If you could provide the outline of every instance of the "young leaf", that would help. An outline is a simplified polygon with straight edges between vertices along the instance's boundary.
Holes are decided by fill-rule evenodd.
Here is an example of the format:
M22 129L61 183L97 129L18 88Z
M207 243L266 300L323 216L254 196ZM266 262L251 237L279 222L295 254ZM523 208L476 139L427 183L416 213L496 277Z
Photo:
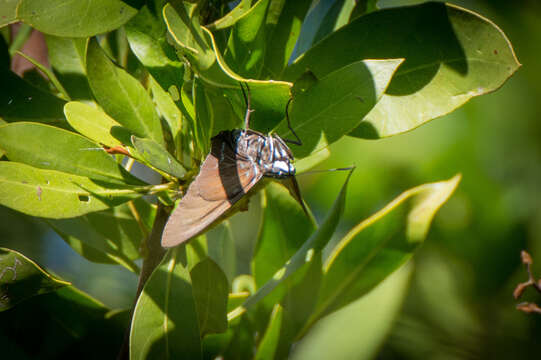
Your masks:
M0 204L32 216L60 219L74 217L113 207L140 196L136 188L102 183L101 186L88 178L56 171L40 169L20 163L8 161L0 161Z
M32 121L44 123L57 124L65 125L65 119L62 111L65 101L58 98L33 86L9 70L5 69L0 69L0 78L2 78L2 86L0 89L0 117L9 122L18 121Z
M98 102L111 117L140 137L148 137L160 144L164 144L160 120L154 108L154 104L142 84L122 69L114 65L101 48L96 40L92 39L88 46L86 63L88 78L92 91Z
M132 144L144 160L154 167L180 179L184 178L186 174L186 169L164 148L159 144L150 139L145 139L132 136Z
M134 6L141 1L129 2L135 5L130 6L125 1L117 0L49 0L45 2L41 0L21 0L17 10L17 15L19 19L44 33L58 36L73 37L87 37L107 32L117 28L121 26L137 13L137 8Z
M121 125L98 108L79 102L69 102L64 107L64 111L67 121L76 131L97 143L112 147L117 146L121 146L127 142L118 140L118 133L122 133ZM113 134L117 136L116 138Z
M140 185L144 183L129 173L97 144L75 133L47 125L27 122L19 122L0 126L0 146L6 153L10 160L24 163L38 168L55 170L86 177L96 180L119 184L136 184Z
M130 358L134 360L151 358L170 359L180 358L195 359L201 359L202 355L199 324L190 275L185 263L185 253L183 247L176 247L168 252L159 267L155 269L145 285L136 305L132 321L130 339Z
M436 183L425 184L409 190L402 194L377 213L357 225L336 245L324 266L324 276L316 308L306 328L323 316L341 308L364 295L410 258L415 250L425 239L433 217L438 210L447 200L455 190L460 180L460 174L448 180Z
M308 69L320 78L348 64L364 59L404 58L405 62L397 72L382 99L352 134L364 138L376 138L394 135L414 128L433 118L447 114L473 97L496 90L520 67L509 41L498 27L488 20L476 14L453 5L436 2L429 2L420 5L387 9L374 12L358 18L321 41L295 61L286 71L286 79L294 80Z
M398 66L403 62L400 58L392 60L365 60L352 63L329 74L322 78L305 91L297 94L292 102L290 112L291 125L296 134L302 139L303 145L293 148L296 157L304 157L336 141L354 129L377 103L382 96ZM292 138L292 133L288 128L286 122L282 122L276 131L284 138ZM322 143L321 139L326 139Z
M313 259L321 256L321 251L330 239L336 228L344 210L346 190L348 182L352 172L350 172L339 194L327 216L322 224L317 230L290 259L286 264L275 273L273 277L262 286L239 307L235 309L228 314L228 319L231 321L262 300L274 291L278 291L278 295L274 295L274 297L281 298L279 290L284 291L284 285L290 276L302 276L308 269Z
M47 273L34 262L17 251L0 247L0 312L8 309L28 298L37 295L53 291L59 288L71 284L68 282L62 281Z
M227 329L227 308L228 292L229 288L227 278L221 269L214 261L207 257L196 265L190 272L193 288L193 294L197 310L200 331L202 336L213 333L224 333Z

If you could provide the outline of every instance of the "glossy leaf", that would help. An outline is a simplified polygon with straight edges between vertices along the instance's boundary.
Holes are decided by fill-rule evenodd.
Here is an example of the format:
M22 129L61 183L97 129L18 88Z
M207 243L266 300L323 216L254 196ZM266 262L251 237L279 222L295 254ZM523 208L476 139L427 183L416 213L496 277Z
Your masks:
M365 296L322 319L297 343L291 357L292 360L309 359L326 359L333 357L344 359L353 359L366 360L374 358L395 322L395 319L408 292L413 266L405 266L392 274Z
M281 294L285 289L286 280L292 276L299 276L299 270L302 269L301 274L308 269L312 259L321 256L321 251L330 239L334 232L344 210L347 184L351 175L350 172L339 194L327 216L322 224L310 237L294 255L287 261L285 265L276 272L271 279L262 286L239 307L235 309L228 314L229 321L237 317L275 291L278 292L272 295L279 299Z
M259 78L265 54L266 43L265 22L270 0L258 0L256 4L241 18L235 24L232 29L224 57L225 62L231 66L233 71L245 78Z
M0 89L0 116L5 120L9 122L20 121L31 121L54 124L66 124L62 110L65 103L66 102L49 93L41 90L35 87L12 72L7 70L0 70L0 78L2 78L2 86Z
M122 69L114 65L101 48L96 40L91 40L88 45L87 56L87 70L88 78L92 91L98 102L107 113L119 123L140 137L148 137L163 145L163 137L160 120L154 108L154 104L142 84Z
M251 6L252 0L240 0L238 4L229 12L221 18L217 20L210 24L206 25L206 28L212 31L221 30L232 26L240 19L250 10Z
M267 327L260 343L257 350L255 358L257 360L270 360L275 359L276 348L277 348L280 337L280 333L282 320L282 307L277 303L273 310Z
M87 178L52 170L46 170L11 161L0 161L0 204L32 216L61 219L78 216L116 206L140 196L135 187L106 184L101 185Z
M364 295L409 259L418 246L424 241L435 213L448 199L456 188L460 180L460 174L448 180L436 183L425 184L409 190L403 193L374 215L355 226L333 249L324 266L324 276L316 307L309 324L324 316L345 306Z
M299 204L289 193L285 188L275 183L271 182L266 186L262 203L263 213L263 219L259 231L257 243L252 260L252 273L255 279L257 287L260 287L272 277L295 253L315 230L316 225L307 218Z
M434 2L430 2L415 6L387 9L370 13L355 20L321 41L295 61L286 71L286 79L294 80L309 68L319 79L342 67L362 59L373 59L404 58L405 62L400 68L383 97L362 123L352 134L357 137L370 138L386 137L412 129L433 118L447 114L473 97L490 92L498 88L515 72L519 65L508 40L498 27L481 16L453 5ZM359 42L359 34L363 34L363 40Z
M65 88L72 99L91 99L91 92L86 75L86 68L85 61L88 38L77 38L59 37L50 35L45 36L50 63L56 74L59 80Z
M227 278L221 269L214 261L207 257L196 265L190 272L193 288L193 294L195 301L199 322L199 328L202 336L213 333L221 333L227 331L227 305L229 288Z
M10 160L24 163L38 168L55 170L86 177L96 180L120 184L144 184L129 173L97 144L75 133L47 125L27 122L19 122L5 125L0 127L0 146L6 153Z
M144 160L154 167L180 179L184 178L186 174L186 169L164 148L159 144L150 139L145 139L132 136L132 143L139 154Z
M142 199L134 200L137 206L141 224L134 216L132 209L136 207L125 204L103 211L91 213L83 216L69 219L49 220L47 222L77 253L89 260L100 263L114 263L119 264L136 273L140 270L138 266L132 261L140 257L139 248L148 235L150 229L143 223L142 218L149 216L152 212L151 204ZM142 210L146 206L146 211Z
M181 61L177 60L174 48L167 42L166 37L167 29L164 23L162 15L162 9L166 2L165 0L150 2L139 11L137 15L130 20L125 26L127 38L131 49L137 58L145 67L165 91L171 86L178 86L183 79L184 71L183 65Z
M34 262L17 251L0 247L0 312L9 309L25 299L33 296L50 292L67 285L71 284L56 278L45 271Z
M181 358L198 359L202 358L201 349L200 332L195 302L192 291L192 285L189 272L186 266L185 253L180 246L169 251L146 283L136 305L132 321L130 339L130 359L146 359L151 358L170 359Z
M305 91L299 93L295 96L291 105L290 114L291 124L295 132L303 142L302 146L292 148L296 157L304 157L336 141L347 134L357 126L381 98L402 60L396 59L394 60L366 60L352 63L326 75ZM284 121L276 131L284 138L293 138L291 132Z
M65 105L64 110L65 115L68 122L76 131L99 144L102 144L110 147L121 146L124 144L112 134L119 134L115 130L120 130L121 125L98 108L79 102L70 102Z
M124 1L118 0L50 0L46 2L39 0L21 0L17 10L17 15L19 19L44 33L58 36L73 37L87 37L107 32L117 28L125 23L136 14L137 8ZM142 3L140 1L131 1L130 4Z

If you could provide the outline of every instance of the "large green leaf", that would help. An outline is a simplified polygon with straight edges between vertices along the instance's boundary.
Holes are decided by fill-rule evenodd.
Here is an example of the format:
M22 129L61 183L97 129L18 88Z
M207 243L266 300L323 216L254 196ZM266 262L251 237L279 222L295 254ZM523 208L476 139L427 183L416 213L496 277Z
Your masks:
M0 76L2 83L2 87L0 87L0 117L9 122L18 121L33 121L45 123L56 123L65 124L65 120L62 111L65 101L60 99L49 93L41 90L25 81L14 73L6 69L0 69Z
M77 38L59 37L50 35L45 36L50 63L57 77L72 99L91 99L91 92L86 75L86 68L85 61L88 38Z
M132 141L133 145L141 157L152 166L169 174L177 178L182 179L185 177L187 171L164 147L150 139L144 139L133 136Z
M424 241L435 213L448 199L456 188L461 177L457 175L449 180L436 183L425 184L406 191L377 213L355 226L333 249L324 266L324 274L316 308L309 321L308 327L318 319L349 304L364 295L409 259L418 246Z
M180 148L182 136L181 132L183 127L182 122L182 114L179 108L175 103L173 96L170 92L164 90L154 78L150 77L149 80L152 97L157 109L162 117L165 119L168 129L174 144L176 152L180 154L181 150ZM180 96L178 88L175 87L176 101L180 101Z
M519 65L508 40L498 27L486 19L470 11L448 4L431 2L415 6L387 9L370 13L355 20L324 39L300 57L286 71L286 79L295 80L308 69L320 78L344 66L362 59L377 59L404 58L405 62L397 72L383 97L354 132L354 136L366 138L376 138L394 135L414 128L433 118L447 114L473 97L490 92L498 88L515 72Z
M166 37L167 29L163 21L162 13L162 9L166 2L165 0L160 0L151 2L142 8L135 17L130 20L125 26L127 38L131 49L135 55L164 90L168 90L172 86L178 86L182 82L184 71L182 62L178 61L173 47L167 42Z
M142 5L140 0L126 2L121 0L50 0L46 1L38 0L21 0L17 10L17 15L19 19L44 33L58 36L73 37L87 37L107 32L117 28L125 23L136 14L138 5Z
M184 247L177 247L168 252L159 267L155 269L145 285L136 305L132 321L130 339L130 359L176 359L180 358L193 359L200 359L202 355L199 324L190 275L186 263Z
M2 14L0 17L0 27L2 27L6 25L17 21L16 11L17 7L18 4L20 0L3 0L0 4L0 14Z
M224 58L225 62L231 65L232 70L241 76L247 78L259 78L264 59L266 46L265 21L270 0L259 0L253 7L236 22L231 31L230 36Z
M150 228L144 223L152 220L155 212L149 203L142 199L136 199L132 205L125 204L103 211L91 213L80 217L47 221L50 226L78 253L89 260L100 263L114 263L122 265L131 271L138 272L138 266L132 261L140 257L139 248L148 235ZM132 211L137 211L138 221Z
M343 213L345 202L346 189L352 172L350 172L339 194L327 216L322 224L310 237L302 246L286 263L286 264L275 273L272 278L263 285L240 306L231 311L228 315L229 320L234 319L256 304L263 300L270 294L274 292L273 297L279 300L282 296L286 288L288 278L293 277L298 278L303 276L309 268L313 260L321 257L321 251L328 242L333 234Z
M128 172L97 144L75 133L47 125L37 123L19 122L0 126L0 146L6 153L10 160L24 163L38 168L55 170L86 177L96 180L121 184L144 184Z
M112 63L95 39L89 42L86 61L88 78L92 91L98 102L111 117L140 137L148 137L159 143L164 144L160 120L155 110L152 100L142 84L122 69Z
M229 288L227 279L225 275L218 265L211 259L207 257L194 266L190 273L193 286L193 294L195 301L199 322L199 328L202 336L213 333L221 333L227 331L227 305Z
M61 219L73 217L113 207L140 196L136 188L109 184L105 188L105 184L99 185L88 178L52 170L39 169L25 164L8 161L0 161L0 204L32 216Z
M118 136L122 126L98 108L79 102L69 102L64 107L64 111L67 121L76 131L97 143L111 147L123 145L127 141L119 141Z
M307 334L304 338L297 342L291 357L293 360L308 359L327 359L331 357L341 359L353 359L364 360L373 359L394 324L395 317L399 312L407 292L413 266L406 266L397 271L365 296L347 306L320 320Z
M402 60L395 59L393 60L367 60L354 62L328 74L306 90L295 95L291 107L290 115L292 128L302 141L302 146L291 147L296 157L304 157L325 147L347 134L357 126L381 98ZM283 138L294 138L286 123L282 122L277 131Z
M263 217L258 236L257 244L252 259L252 273L259 288L271 278L302 245L315 229L315 225L304 213L298 202L294 199L284 187L272 182L266 186L262 203Z
M37 295L53 291L59 288L71 284L54 277L46 272L34 262L17 251L0 247L0 312L8 309L28 298Z

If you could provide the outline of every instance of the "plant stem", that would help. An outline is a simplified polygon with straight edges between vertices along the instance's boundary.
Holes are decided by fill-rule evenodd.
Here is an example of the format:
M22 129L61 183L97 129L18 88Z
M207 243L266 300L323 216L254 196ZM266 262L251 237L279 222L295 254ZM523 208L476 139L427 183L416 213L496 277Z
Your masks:
M147 254L143 262L139 278L134 304L131 312L130 319L132 318L135 306L146 282L154 270L160 263L166 251L161 245L161 239L162 233L169 216L168 212L163 204L158 203L158 207L151 233L146 242ZM131 328L131 319L130 324L127 329L125 334L123 343L116 360L129 359L129 340Z

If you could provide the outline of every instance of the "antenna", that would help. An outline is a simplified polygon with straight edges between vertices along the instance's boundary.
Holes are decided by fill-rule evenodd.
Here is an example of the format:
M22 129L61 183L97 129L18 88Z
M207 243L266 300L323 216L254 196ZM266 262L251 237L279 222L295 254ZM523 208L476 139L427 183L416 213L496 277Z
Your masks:
M247 83L243 84L246 86L246 92L245 90L242 82L239 82L242 92L246 106L245 123L245 130L249 129L249 123L250 115L254 110L251 109L251 98L250 89Z
M283 139L285 142L301 146L302 144L302 142L298 135L296 134L291 125L291 124L288 111L289 111L289 106L293 99L291 98L290 98L287 103L286 108L286 116L288 127L288 128L296 138L298 140L284 139Z
M338 171L345 171L354 169L357 166L353 165L349 167L339 168L335 168L319 170L314 170L308 171L301 173L296 174L297 177L301 175L305 175L317 173L331 172Z

